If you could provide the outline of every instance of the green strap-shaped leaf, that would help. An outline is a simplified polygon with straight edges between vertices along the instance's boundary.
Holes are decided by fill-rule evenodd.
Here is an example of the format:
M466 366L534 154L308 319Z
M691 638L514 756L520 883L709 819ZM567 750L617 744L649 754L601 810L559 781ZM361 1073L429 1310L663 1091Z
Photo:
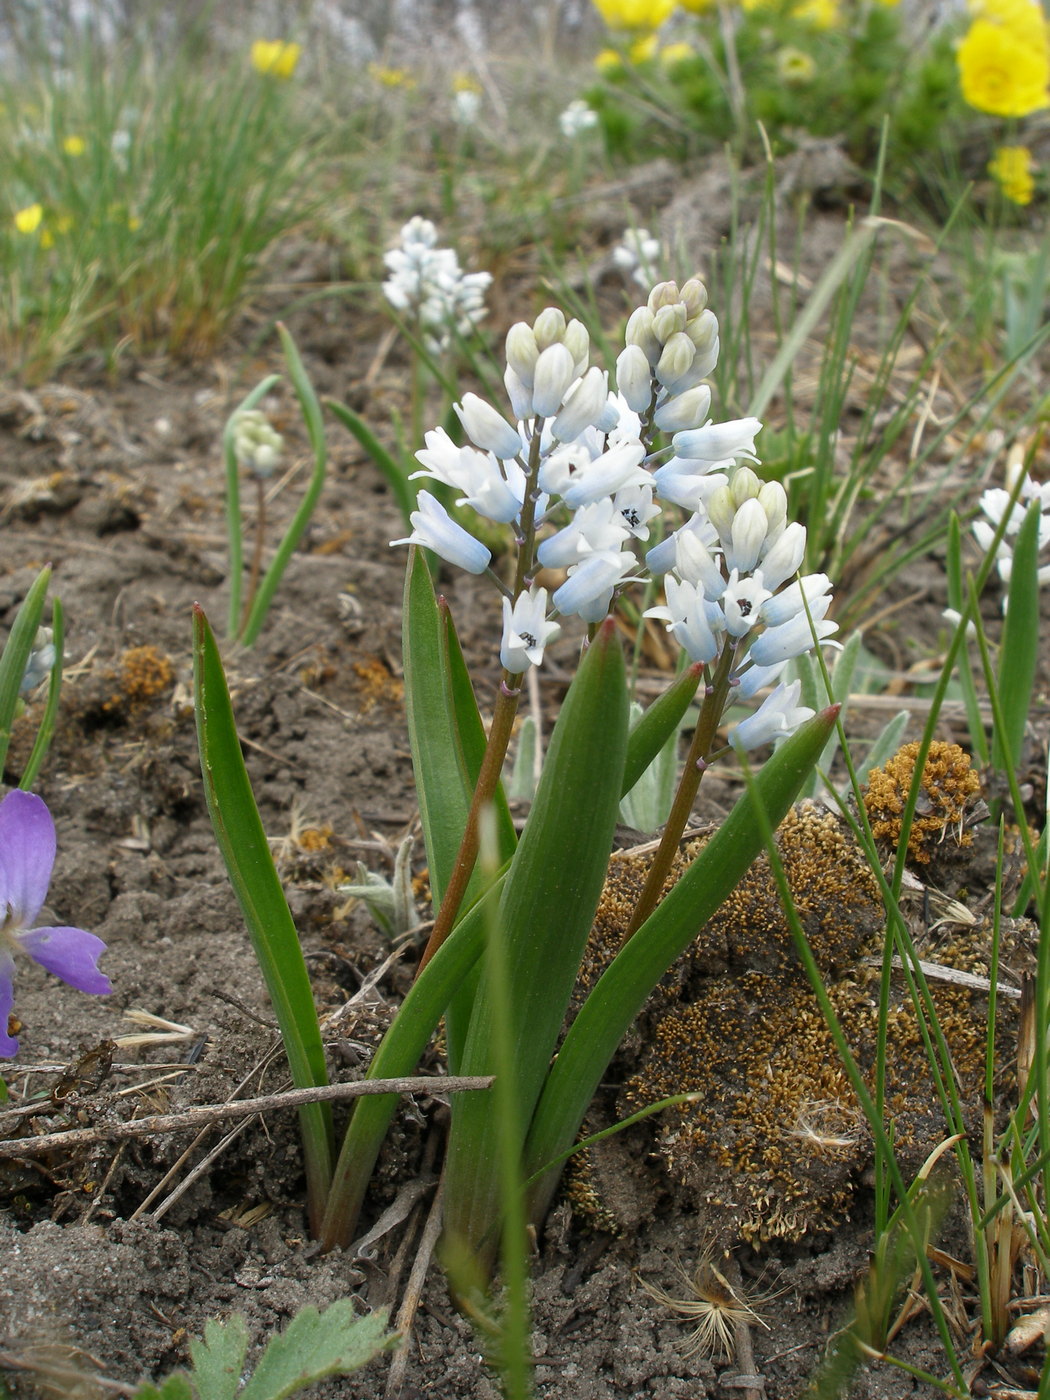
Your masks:
M31 792L50 746L55 730L61 694L64 665L64 615L60 599L56 596L52 601L52 642L55 654L48 686L48 695L30 756L19 782L20 788Z
M587 651L559 714L536 797L506 880L497 920L504 944L506 984L513 989L512 1022L508 1034L516 1072L515 1089L523 1125L527 1123L544 1082L575 983L604 880L616 824L626 746L628 705L622 652L611 623L605 623ZM498 1124L486 1093L456 1098L445 1171L445 1225L451 1237L485 1254L495 1247L500 1194ZM488 969L483 972L459 1071L472 1074L493 1065L493 1005L485 986Z
M621 796L629 793L644 773L655 760L679 725L694 697L704 669L699 662L686 668L660 697L653 701L629 734L622 784Z
M302 950L257 808L243 759L219 650L203 609L194 609L194 676L197 731L205 792L212 825L273 1006L296 1088L318 1086L328 1083L322 1039ZM303 1139L309 1214L313 1233L319 1230L331 1175L331 1115L327 1104L310 1104L299 1109Z
M1029 714L1038 658L1040 616L1038 570L1039 530L1041 519L1039 503L1034 501L1028 509L1014 545L998 671L998 690L1003 719L1003 730L994 734L992 761L995 768L1016 770L1021 760L1024 735Z
M404 600L403 651L406 713L420 815L427 854L434 908L439 909L465 828L470 806L472 786L458 726L447 642L448 636L422 550L411 548L406 576Z
M19 609L0 657L0 775L2 775L8 748L21 685L41 620L51 575L51 568L49 564L40 572L28 591Z
M525 1148L524 1174L536 1173L570 1147L594 1093L620 1041L659 980L739 882L763 848L762 833L753 813L751 793L743 794L723 824L659 906L615 958L591 992L560 1048L535 1113ZM805 725L775 751L755 779L754 792L774 828L782 820L827 741L838 711L831 706ZM541 1220L557 1182L556 1169L532 1188L531 1208L534 1220Z
M353 435L369 456L388 484L401 511L406 527L410 528L410 515L416 506L416 486L408 478L408 473L397 458L381 444L366 422L351 408L337 401L326 400L327 405L335 416Z

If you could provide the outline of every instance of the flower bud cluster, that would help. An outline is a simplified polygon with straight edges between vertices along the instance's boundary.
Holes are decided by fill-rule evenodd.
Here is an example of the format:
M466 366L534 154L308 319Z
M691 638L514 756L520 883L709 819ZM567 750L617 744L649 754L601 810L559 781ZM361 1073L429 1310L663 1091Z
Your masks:
M400 245L389 250L383 257L390 276L383 284L383 292L395 310L417 321L429 352L437 354L445 351L456 336L466 337L485 316L484 295L492 280L489 272L463 273L454 250L437 248L437 231L432 221L416 215L400 230Z
M272 476L279 462L283 449L283 437L273 429L264 413L250 408L237 414L233 424L233 450L237 463L256 477L264 480Z
M821 573L790 582L802 563L807 539L803 525L789 521L785 488L758 476L755 440L762 424L753 417L715 425L708 417L712 393L704 381L718 359L718 325L699 280L683 284L660 283L630 318L612 393L606 373L591 363L587 328L551 307L507 335L505 384L512 411L507 416L473 393L454 406L468 442L460 447L441 428L427 433L415 476L435 479L454 491L456 504L515 529L519 553L515 587L505 590L501 662L512 676L541 661L544 647L559 628L547 612L599 622L624 584L663 574L666 601L645 615L663 620L692 660L720 671L743 697L777 682L789 660L832 635L830 581ZM424 489L406 542L424 545L465 570L482 574L491 563L490 551ZM750 748L792 730L812 713L797 704L800 686L779 684L758 711L735 729L733 743ZM644 567L637 554L662 510L659 500L687 511L690 518L647 551ZM551 594L533 582L538 568L565 573ZM672 439L673 455L660 464L668 449L652 447L661 431Z

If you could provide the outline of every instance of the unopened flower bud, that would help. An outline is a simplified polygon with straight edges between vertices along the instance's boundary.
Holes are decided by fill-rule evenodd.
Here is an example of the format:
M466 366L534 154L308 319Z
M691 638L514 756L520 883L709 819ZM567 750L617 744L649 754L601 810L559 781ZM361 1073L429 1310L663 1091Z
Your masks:
M455 404L454 409L467 435L473 443L484 451L492 452L498 459L512 459L521 451L522 445L518 431L507 422L498 411L477 395L472 393L466 393L461 404Z
M655 315L662 307L680 302L681 298L677 284L673 281L665 281L657 284L652 288L647 299L647 306Z
M710 310L704 309L697 314L688 318L684 329L692 341L698 353L706 353L717 342L719 329L717 317Z
M55 664L57 652L53 642L53 628L42 626L37 630L19 687L19 694L27 695L50 676Z
M743 465L732 476L730 480L730 491L734 504L739 510L748 500L757 499L764 483L752 468Z
M680 288L679 297L686 307L687 321L693 321L706 309L708 297L706 286L699 278L690 278Z
M787 579L797 572L802 563L805 552L807 535L805 527L793 521L783 529L770 547L766 549L760 561L760 566L764 586L773 592Z
M662 431L671 433L698 428L705 420L711 404L711 389L705 385L699 385L682 393L672 396L655 411L654 422Z
M672 335L685 330L686 318L684 303L663 304L655 313L653 320L653 332L658 341L665 345Z
M552 435L561 442L572 442L587 428L593 426L601 416L608 399L608 374L594 365L572 387L566 396L562 407L552 425Z
M634 413L643 413L648 410L652 397L652 371L644 350L638 344L628 344L616 360L616 381L617 389Z
M745 573L755 569L765 538L768 523L764 512L756 496L744 501L734 515L729 538L722 537L726 550L726 563L730 568ZM735 478L730 479L730 492L734 494Z
M560 309L553 307L548 307L543 310L536 319L533 325L533 331L537 346L540 352L563 340L566 329L566 320Z
M524 420L532 417L534 412L531 386L524 384L512 366L508 363L504 376L504 384L511 403L513 413L516 419Z
M720 540L729 538L737 507L727 484L718 488L708 497L705 504L708 517L718 533Z
M766 514L768 522L767 540L772 541L782 532L787 520L787 494L780 482L764 482L759 492L758 499Z
M655 366L661 355L662 347L653 332L653 313L647 306L637 307L629 319L625 332L625 344L630 345L637 345L645 354L650 365Z
M564 344L557 342L542 350L536 364L533 389L533 412L540 417L551 417L558 412L566 393L574 378L574 357Z
M695 353L693 343L684 332L678 332L670 337L664 345L655 369L657 379L666 387L674 391L683 377L687 375L692 365Z
M518 322L511 327L506 338L506 360L524 386L531 388L535 366L539 353L539 349L533 329L524 322Z
M579 377L585 373L589 365L590 349L590 342L589 333L585 325L577 319L573 319L567 324L562 340L563 344L568 348L574 359L574 376Z
M283 447L283 438L271 426L264 413L258 410L244 410L236 415L233 426L233 450L238 464L262 480L271 476L279 463Z

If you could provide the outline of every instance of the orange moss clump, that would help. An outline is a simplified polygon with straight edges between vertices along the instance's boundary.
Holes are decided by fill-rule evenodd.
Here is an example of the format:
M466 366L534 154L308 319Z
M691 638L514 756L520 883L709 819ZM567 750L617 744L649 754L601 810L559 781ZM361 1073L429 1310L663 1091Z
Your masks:
M103 706L108 710L115 710L127 707L133 710L143 708L171 687L175 680L175 669L170 657L159 652L151 644L127 650L121 658L117 681L119 689Z
M956 845L965 846L971 843L973 834L965 829L966 810L973 808L980 793L980 779L972 767L971 758L959 745L935 741L930 746L923 772L919 797L907 837L908 853L912 860L924 864L930 862L936 847L943 843L950 833ZM864 802L876 841L898 846L902 836L902 818L914 773L920 744L908 743L883 768L872 769Z

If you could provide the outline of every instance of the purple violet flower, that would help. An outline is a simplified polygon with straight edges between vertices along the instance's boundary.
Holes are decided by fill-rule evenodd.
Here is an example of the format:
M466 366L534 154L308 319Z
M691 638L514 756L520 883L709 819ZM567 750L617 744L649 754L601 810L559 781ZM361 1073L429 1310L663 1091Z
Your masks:
M97 969L97 962L106 945L97 936L76 927L33 927L46 898L56 852L55 825L44 801L32 794L15 789L0 802L0 1016L0 1057L13 1057L18 1051L18 1040L6 1033L13 1000L14 950L19 949L50 972L78 990L93 994L107 994L113 990L109 979Z

